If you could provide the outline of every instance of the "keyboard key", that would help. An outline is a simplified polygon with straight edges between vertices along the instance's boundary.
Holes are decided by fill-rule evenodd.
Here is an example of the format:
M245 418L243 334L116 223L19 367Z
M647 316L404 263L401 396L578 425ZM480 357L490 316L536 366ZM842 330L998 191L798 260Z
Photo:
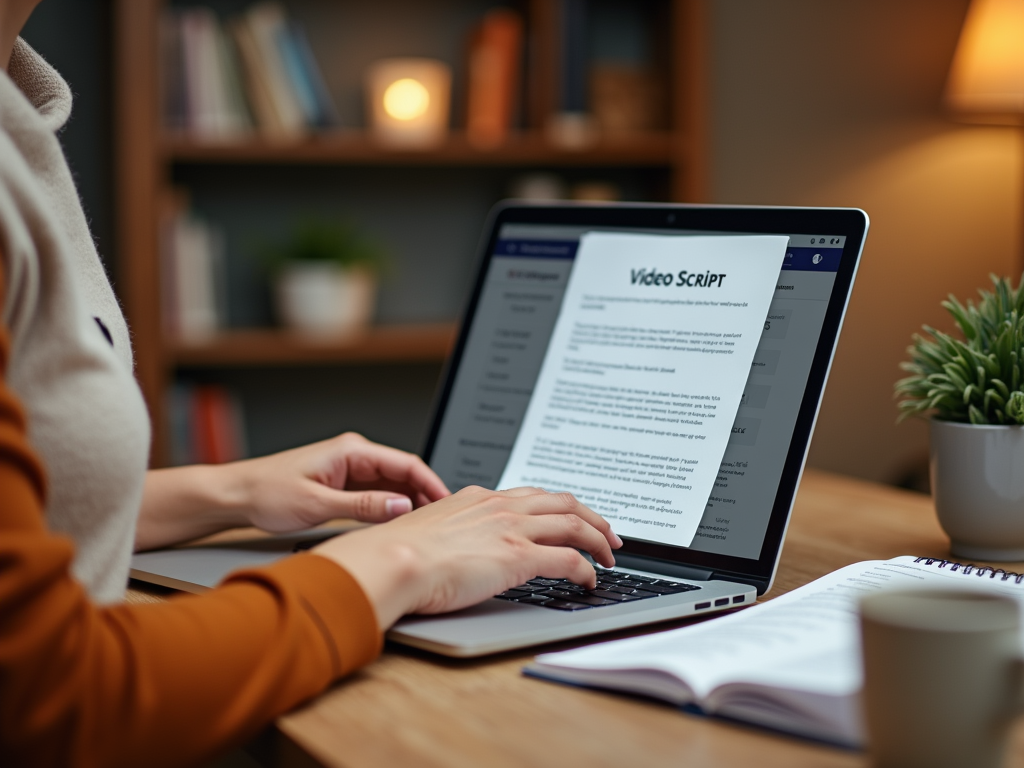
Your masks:
M662 593L651 591L646 588L651 585L645 585L645 589L636 589L632 590L631 594L635 596L644 598L660 596Z
M530 604L543 605L549 602L552 598L543 595L533 594L529 594L516 600L516 602Z
M561 600L551 600L542 606L546 608L551 608L559 610L572 611L588 609L594 606Z
M584 594L583 592L576 592L563 589L549 589L544 592L540 593L550 597L559 599L572 600Z
M659 583L660 579L633 574L628 574L627 578L638 581L646 583Z
M580 594L568 599L572 602L577 602L592 606L600 606L613 604L619 601L612 600L588 594Z
M661 594L674 594L697 590L700 587L679 583L671 583L663 582L660 584L647 584L643 586L643 589Z
M591 592L590 594L598 597L619 602L624 602L642 599L644 598L642 596L622 593L608 590L596 589ZM654 597L654 594L650 594L649 597Z
M512 600L517 599L521 597L525 597L530 593L514 589L511 589L495 596L502 599L507 599Z

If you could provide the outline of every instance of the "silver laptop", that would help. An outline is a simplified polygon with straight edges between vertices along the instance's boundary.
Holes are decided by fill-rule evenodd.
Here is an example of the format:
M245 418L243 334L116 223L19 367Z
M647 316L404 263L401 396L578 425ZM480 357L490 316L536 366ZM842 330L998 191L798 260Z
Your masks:
M469 485L497 488L509 462L543 364L582 238L592 232L682 236L783 235L789 240L724 455L705 507L694 509L696 530L686 547L654 532L625 537L615 570L598 569L598 587L591 591L561 580L537 578L475 606L449 615L404 617L387 635L390 640L454 657L474 656L722 610L751 603L772 584L818 409L868 228L867 216L860 210L628 204L610 205L530 205L510 203L495 208L482 241L479 269L455 349L446 368L423 457L453 491ZM285 536L140 554L133 557L131 577L187 591L205 591L237 567L268 563L324 539L323 530Z

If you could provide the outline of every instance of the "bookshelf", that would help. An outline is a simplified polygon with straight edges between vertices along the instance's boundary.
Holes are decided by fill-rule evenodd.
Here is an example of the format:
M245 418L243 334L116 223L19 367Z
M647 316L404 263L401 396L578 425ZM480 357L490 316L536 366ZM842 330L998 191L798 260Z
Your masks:
M191 343L173 342L167 346L174 365L185 367L217 366L228 367L279 365L435 362L444 360L453 345L457 327L455 323L417 323L407 324L380 325L341 339L319 340L274 329L231 330L219 334L208 341Z
M363 134L355 131L346 134L318 137L287 143L257 139L229 142L198 141L187 137L166 137L160 146L165 163L317 163L347 165L413 165L436 166L451 165L508 167L519 166L543 166L552 168L582 166L602 167L625 166L666 167L673 164L675 141L680 138L669 132L655 132L626 141L608 140L582 150L572 150L554 147L539 134L521 134L512 137L506 145L494 150L482 150L471 145L462 135L452 135L442 146L425 151L385 149Z
M250 370L253 377L275 367L428 366L435 376L452 343L459 306L448 299L442 317L433 308L421 318L404 316L396 299L383 324L351 337L325 342L305 339L263 323L229 329L197 343L168 338L162 329L159 248L160 205L172 186L228 185L288 201L292 188L306 185L302 173L391 174L388 179L408 179L411 190L423 190L423 174L441 174L453 184L477 185L452 196L452 208L471 198L477 206L462 216L477 227L458 243L460 262L438 271L442 276L465 272L473 258L468 245L478 237L483 211L502 196L496 180L523 171L557 171L575 179L604 174L637 179L651 191L627 198L698 202L704 199L706 137L704 0L663 0L665 48L658 60L668 97L667 128L597 142L579 150L552 145L543 129L557 102L558 0L529 0L507 3L524 14L528 48L521 122L502 146L486 151L473 146L461 131L457 90L453 98L453 132L442 145L426 150L383 149L364 131L353 127L294 140L204 140L163 130L160 113L159 20L168 0L114 0L115 185L117 220L118 288L134 338L137 374L155 425L152 464L161 467L170 459L165 393L183 369L216 378L217 371ZM447 39L462 40L466 20L494 5L476 0L432 0L420 6L436 12L432 18ZM407 19L409 3L397 2L406 12L388 15L388 0L376 7L359 5L356 17L380 25L365 14L376 13L397 26L415 24ZM286 6L330 20L342 6L326 0L291 0ZM236 13L248 4L237 0L213 0L207 4L222 12ZM407 256L411 282L422 278L424 266ZM463 50L449 51L457 69ZM436 253L424 258L444 259Z

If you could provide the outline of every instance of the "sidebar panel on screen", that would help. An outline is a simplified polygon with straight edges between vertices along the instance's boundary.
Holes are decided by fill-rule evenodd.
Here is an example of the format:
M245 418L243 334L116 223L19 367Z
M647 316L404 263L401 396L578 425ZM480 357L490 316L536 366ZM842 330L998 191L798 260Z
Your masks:
M476 314L431 459L431 465L452 491L472 484L494 489L500 478L526 410L557 318L577 247L577 241L547 241L501 240L491 261Z

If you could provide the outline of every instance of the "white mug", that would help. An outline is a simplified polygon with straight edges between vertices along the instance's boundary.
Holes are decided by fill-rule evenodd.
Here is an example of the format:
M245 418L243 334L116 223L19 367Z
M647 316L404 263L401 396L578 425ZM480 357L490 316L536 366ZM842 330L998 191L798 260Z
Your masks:
M915 590L882 592L865 597L860 604L864 675L863 699L870 757L875 768L998 768L1002 762L1010 723L1021 710L1024 668L1021 656L1021 623L1018 602L999 595L962 591Z

